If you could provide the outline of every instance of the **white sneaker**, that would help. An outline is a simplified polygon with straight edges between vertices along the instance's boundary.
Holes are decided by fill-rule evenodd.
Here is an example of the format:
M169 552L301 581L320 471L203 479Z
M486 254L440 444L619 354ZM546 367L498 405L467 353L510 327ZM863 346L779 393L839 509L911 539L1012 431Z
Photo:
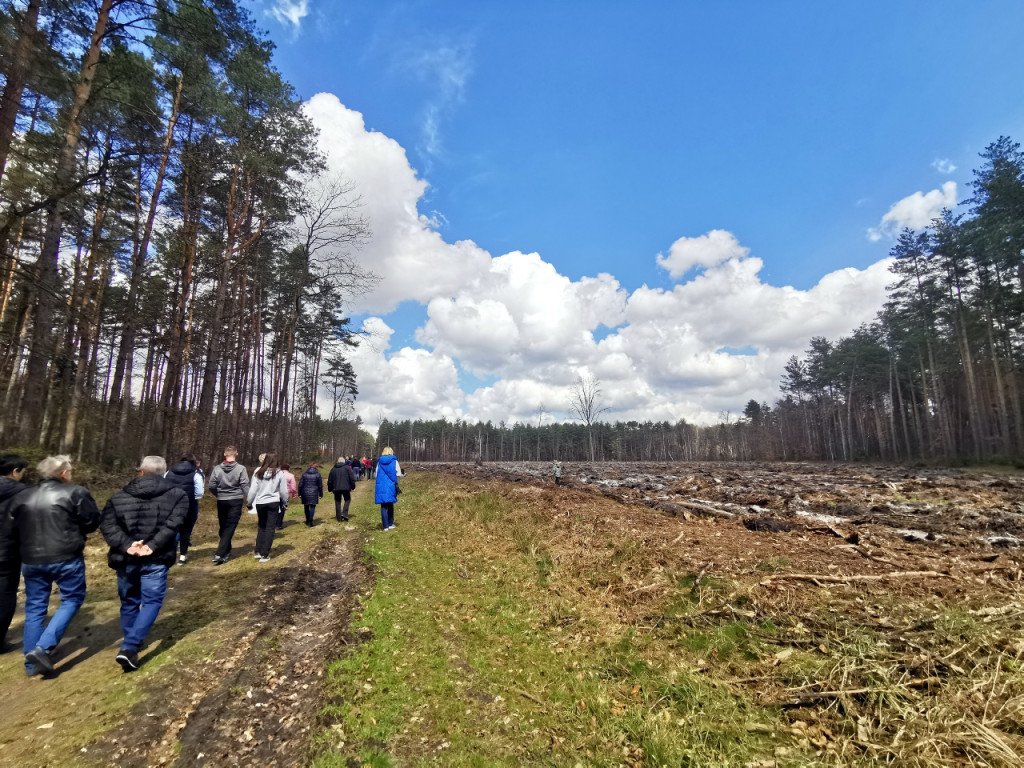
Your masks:
M184 564L187 562L187 558L185 554L181 554L178 559L178 563L180 564Z
M265 563L270 562L270 560L269 556L266 556L262 557L257 557L257 561L260 563Z

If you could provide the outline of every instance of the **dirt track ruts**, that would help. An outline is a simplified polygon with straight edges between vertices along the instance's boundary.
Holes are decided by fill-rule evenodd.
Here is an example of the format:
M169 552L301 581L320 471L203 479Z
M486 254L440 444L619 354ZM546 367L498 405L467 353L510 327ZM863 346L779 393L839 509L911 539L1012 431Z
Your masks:
M164 765L235 765L290 766L307 764L323 698L324 666L348 643L349 615L367 581L368 569L359 554L364 542L360 536L326 537L300 559L272 573L218 643L211 658L184 668L180 665L168 670L172 678L167 688L153 691L134 711L126 723L88 748L89 758L98 764L124 767Z

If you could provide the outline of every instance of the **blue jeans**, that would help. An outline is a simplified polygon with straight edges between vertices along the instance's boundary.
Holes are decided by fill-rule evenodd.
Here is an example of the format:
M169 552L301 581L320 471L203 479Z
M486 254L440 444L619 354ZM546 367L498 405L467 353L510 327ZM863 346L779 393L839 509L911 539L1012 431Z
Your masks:
M146 636L156 619L165 597L168 566L157 563L136 563L130 562L117 569L118 593L121 601L120 622L124 637L120 650L128 652L138 652L144 643Z
M41 646L48 654L56 648L72 619L84 602L86 587L84 559L80 557L66 562L42 564L22 564L22 573L25 585L25 616L23 640L23 651L27 653ZM58 585L60 596L60 604L48 624L44 628L53 583ZM26 669L32 666L27 664Z
M394 503L385 503L381 505L382 528L386 529L394 525Z

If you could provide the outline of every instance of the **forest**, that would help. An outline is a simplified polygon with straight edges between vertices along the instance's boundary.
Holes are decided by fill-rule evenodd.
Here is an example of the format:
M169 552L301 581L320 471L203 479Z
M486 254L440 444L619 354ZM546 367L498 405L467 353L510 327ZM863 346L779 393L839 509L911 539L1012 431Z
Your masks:
M273 46L235 0L131 1L31 0L22 8L7 4L0 26L4 81L0 107L0 363L2 442L68 452L111 465L135 461L140 453L166 453L187 446L210 456L217 435L233 435L243 453L270 440L289 455L335 441L337 451L358 446L359 426L351 417L357 384L345 351L355 341L340 310L345 298L365 289L376 278L358 267L352 255L369 233L353 183L327 173L300 101L272 64ZM321 392L334 404L329 413L316 412Z
M578 423L545 423L542 409L533 423L474 424L460 421L382 422L380 436L409 457L424 460L595 461L803 460L971 463L994 461L1019 463L1024 455L1024 372L1024 156L1018 143L1002 136L983 150L963 214L946 210L923 231L904 230L891 250L893 279L884 308L874 322L841 339L811 338L804 358L791 357L781 383L781 398L772 405L750 400L741 414L725 415L716 426L699 426L687 423L602 421L600 382L579 377L568 406Z
M299 98L273 65L273 45L235 0L30 0L5 4L0 27L0 443L71 453L111 467L132 463L140 453L172 453L187 447L211 458L219 436L229 435L245 454L272 442L288 456L372 452L372 439L353 411L359 385L347 354L359 340L342 307L378 280L354 257L371 233L354 183L327 172ZM961 212L947 211L922 231L904 230L893 247L893 283L878 319L841 339L812 338L804 357L789 360L776 403L751 401L717 425L607 421L598 381L580 378L568 408L574 420L555 424L546 414L513 423L378 420L379 439L412 460L467 461L520 460L860 460L961 462L1018 461L1023 454L1024 158L1018 143L1001 136L984 150Z

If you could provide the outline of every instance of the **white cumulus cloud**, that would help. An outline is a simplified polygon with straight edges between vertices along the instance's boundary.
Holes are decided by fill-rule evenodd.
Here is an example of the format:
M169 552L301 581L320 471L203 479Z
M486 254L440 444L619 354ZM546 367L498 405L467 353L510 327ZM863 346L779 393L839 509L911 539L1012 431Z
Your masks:
M697 237L681 237L673 243L667 256L659 254L657 258L658 265L667 270L672 278L679 278L694 267L713 267L730 259L742 259L749 253L749 249L740 245L734 235L724 230L716 229Z
M365 314L363 343L350 355L360 388L355 411L373 428L381 414L391 419L441 418L533 423L541 403L553 419L567 420L569 391L577 375L586 372L599 378L608 419L714 422L725 412L739 413L749 399L772 402L779 397L779 380L789 356L803 354L811 336L838 337L873 319L885 298L889 259L863 269L842 269L824 276L809 290L767 284L761 277L763 263L725 229L677 239L656 261L678 280L695 267L702 268L668 290L644 286L628 293L610 273L571 279L537 253L510 252L496 257L469 241L447 243L435 229L436 213L418 213L428 185L410 165L405 151L395 140L366 128L362 115L343 106L333 94L318 94L306 107L321 132L321 145L333 170L342 172L357 185L374 236L357 257L382 278L379 284L347 310ZM399 304L412 301L423 307L423 321L410 342L395 349L387 315ZM902 200L887 217L908 221L910 204ZM463 392L468 373L484 381ZM941 194L940 204L955 197L955 185Z
M957 186L955 181L946 181L941 188L925 193L918 191L896 202L882 218L879 226L868 230L868 238L874 243L885 237L893 237L905 227L920 229L930 224L932 220L940 215L942 209L955 207L957 203Z

